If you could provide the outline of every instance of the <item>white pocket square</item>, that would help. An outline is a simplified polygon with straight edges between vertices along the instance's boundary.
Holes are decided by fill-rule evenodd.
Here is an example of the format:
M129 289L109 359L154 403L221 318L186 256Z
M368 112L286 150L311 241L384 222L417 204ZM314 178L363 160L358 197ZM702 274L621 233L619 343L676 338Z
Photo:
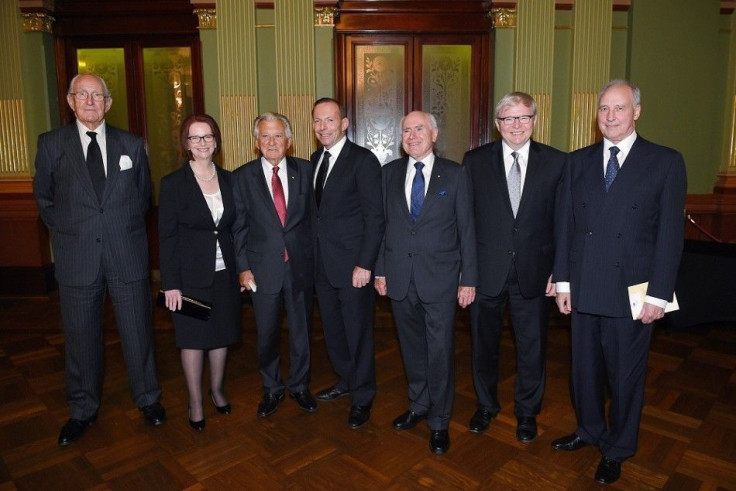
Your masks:
M120 156L119 166L121 171L127 170L132 168L132 161L129 156L125 155Z

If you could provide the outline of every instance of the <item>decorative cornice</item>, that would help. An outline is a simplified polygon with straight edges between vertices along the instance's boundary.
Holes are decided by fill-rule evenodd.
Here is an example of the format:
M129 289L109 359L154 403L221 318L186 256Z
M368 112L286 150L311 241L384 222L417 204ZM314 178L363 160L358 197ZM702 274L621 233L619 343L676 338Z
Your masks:
M505 8L492 8L488 15L489 15L494 29L507 28L516 28L517 13L517 9Z
M21 15L23 19L23 32L43 32L51 34L54 21L55 23L55 18L45 13L37 12L32 13L22 13Z
M320 26L334 26L334 22L335 18L339 15L339 10L335 7L316 7L314 10L314 24Z
M203 8L201 9L194 9L193 12L198 18L198 29L202 30L205 29L217 29L217 22L216 9L212 8Z

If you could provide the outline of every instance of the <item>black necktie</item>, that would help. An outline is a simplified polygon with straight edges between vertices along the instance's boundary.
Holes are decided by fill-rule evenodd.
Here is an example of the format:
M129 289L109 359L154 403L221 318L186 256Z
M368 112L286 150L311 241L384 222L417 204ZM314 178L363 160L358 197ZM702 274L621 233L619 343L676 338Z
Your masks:
M87 135L92 139L88 146L86 161L94 189L99 201L101 202L104 191L106 178L101 150L96 139L97 133L88 130Z
M319 207L321 202L322 194L323 190L326 180L327 173L329 165L330 153L325 150L318 172L315 185L315 198L317 206Z
M416 221L420 212L425 196L425 181L422 170L425 165L421 162L417 162L414 164L416 171L412 184L410 196L410 213L413 221Z
M611 155L609 160L607 166L604 178L605 183L606 191L608 191L617 174L619 170L619 163L617 158L617 154L619 153L620 149L613 145L610 149Z

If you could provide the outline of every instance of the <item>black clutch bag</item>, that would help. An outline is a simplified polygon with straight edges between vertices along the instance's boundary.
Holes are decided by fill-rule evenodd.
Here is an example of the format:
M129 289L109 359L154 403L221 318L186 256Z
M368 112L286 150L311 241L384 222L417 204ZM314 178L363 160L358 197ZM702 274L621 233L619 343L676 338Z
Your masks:
M212 308L211 303L189 297L182 296L182 305L181 310L173 311L173 312L206 321L209 319ZM164 291L160 290L157 299L157 306L168 309L166 305L165 295Z

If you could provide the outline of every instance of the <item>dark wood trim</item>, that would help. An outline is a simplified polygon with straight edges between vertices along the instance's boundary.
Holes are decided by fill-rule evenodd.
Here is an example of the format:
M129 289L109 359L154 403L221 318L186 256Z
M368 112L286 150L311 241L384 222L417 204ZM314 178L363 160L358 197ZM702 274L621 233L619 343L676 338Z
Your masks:
M686 239L703 240L713 240L705 233L699 229L704 229L711 235L724 242L736 243L736 193L721 193L717 192L710 194L687 194L684 216L686 223L685 235ZM694 220L697 225L693 224L690 219Z

